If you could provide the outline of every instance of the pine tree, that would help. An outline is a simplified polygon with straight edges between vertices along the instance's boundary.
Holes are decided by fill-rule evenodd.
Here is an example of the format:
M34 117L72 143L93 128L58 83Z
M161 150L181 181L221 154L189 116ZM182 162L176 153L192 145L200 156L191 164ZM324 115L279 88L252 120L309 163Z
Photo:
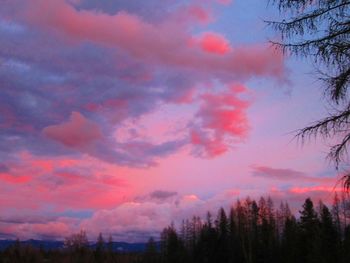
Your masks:
M334 224L339 236L341 237L342 235L342 230L340 216L341 211L340 210L340 200L336 191L333 199L332 212L332 216Z
M227 218L225 210L221 207L218 212L218 216L217 221L218 222L217 229L218 236L217 245L217 258L218 262L222 262L223 263L228 262L229 258L229 245L228 224L228 218Z
M320 262L320 247L319 226L320 226L316 211L315 211L313 203L308 197L303 205L303 210L299 212L301 213L299 225L300 229L300 237L299 241L300 251L300 262Z
M236 220L237 222L237 216L234 207L231 207L229 215L229 240L230 262L242 262L243 260L243 256L241 252L241 248L240 248L238 232L237 225Z
M348 194L343 191L341 197L341 206L340 204L344 228L350 223L350 202Z
M159 262L159 260L156 243L155 242L153 238L152 237L148 240L142 262L145 263L155 263Z
M257 258L258 262L273 262L275 250L277 233L276 222L273 203L271 198L269 196L266 203L264 198L261 198L259 203L262 207L259 207L259 241L258 250L259 252Z
M283 232L281 239L281 249L280 262L291 263L297 263L301 262L299 258L300 254L297 248L301 245L298 242L298 235L299 231L297 222L294 216L291 216L286 219Z
M102 233L99 233L96 245L95 254L95 261L98 262L105 262L104 255L105 248L105 244L104 239Z
M105 262L115 262L115 255L116 257L114 250L113 243L113 239L112 235L109 235L108 239L107 248L107 261Z
M320 222L320 232L321 246L320 253L321 251L322 262L328 263L337 262L338 260L340 239L332 218L331 214L327 206L321 203Z
M161 234L161 246L162 262L169 263L179 263L184 261L186 257L185 247L184 246L181 240L178 236L175 228L173 224L173 222L171 225L163 230Z
M210 213L211 212L208 212L206 221L203 226L199 234L199 237L198 242L196 248L196 252L194 258L194 262L199 263L205 263L214 262L215 256L215 247L217 239L216 232L212 224L212 217Z
M251 263L253 262L251 256L251 246L250 241L247 235L248 227L248 218L247 214L248 214L246 207L241 204L240 200L237 200L236 206L237 218L237 226L239 241L240 246L242 254L243 254L244 262Z

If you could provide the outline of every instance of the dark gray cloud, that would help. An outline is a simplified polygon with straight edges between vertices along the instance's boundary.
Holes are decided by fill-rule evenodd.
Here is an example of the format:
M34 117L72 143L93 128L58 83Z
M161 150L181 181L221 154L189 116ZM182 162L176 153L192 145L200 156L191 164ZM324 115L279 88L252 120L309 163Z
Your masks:
M0 173L4 173L9 171L10 170L9 167L4 164L1 164L0 162Z
M32 215L34 214L26 215L22 214L20 215L2 216L0 217L0 221L1 223L20 224L26 224L24 223L30 224L34 224L32 223L38 224L42 223L43 224L53 220L57 218L57 217L50 215L51 216L37 215Z
M317 183L326 182L330 183L334 182L334 178L332 177L312 177L303 172L291 169L285 169L275 168L264 166L252 166L253 172L252 170L252 175L268 179L284 181L293 181L312 182Z
M114 14L123 11L138 15L143 17L144 19L153 20L153 21L161 19L168 15L171 9L178 4L187 2L183 0L178 1L174 0L161 0L163 1L155 0L150 0L139 2L141 1L129 0L117 0L119 1L111 0L106 0L102 1L96 0L82 0L78 4L74 5L79 9L96 10L102 11L109 14Z
M158 199L162 200L167 199L172 197L177 196L177 192L173 191L172 191L157 190L155 191L151 193L150 192L150 197L154 199Z
M291 169L278 169L270 167L264 166L253 166L253 175L256 176L264 177L272 179L283 180L296 180L307 177L306 176L306 174L302 172Z

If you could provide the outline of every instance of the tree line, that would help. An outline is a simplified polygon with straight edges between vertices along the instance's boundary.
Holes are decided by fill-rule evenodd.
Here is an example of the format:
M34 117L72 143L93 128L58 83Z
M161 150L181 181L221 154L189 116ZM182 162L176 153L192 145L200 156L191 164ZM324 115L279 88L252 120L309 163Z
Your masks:
M335 194L332 206L329 207L320 201L315 205L311 199L307 198L297 216L292 213L287 202L283 202L275 209L272 199L262 197L257 201L250 198L239 200L228 210L220 208L215 218L209 211L204 219L197 216L184 220L177 228L172 224L162 230L159 242L150 237L144 252L136 253L117 253L113 248L113 242L111 236L106 241L101 233L93 247L89 243L84 230L65 239L65 249L47 251L43 249L24 246L18 241L12 246L0 253L0 262L25 262L77 262L160 263L270 263L276 262L297 263L338 263L350 262L350 199L345 193L340 196Z
M315 206L310 198L306 199L300 211L300 217L296 218L292 213L287 203L282 203L278 209L274 209L272 199L261 197L258 202L249 198L243 201L238 201L228 212L221 208L214 220L209 212L204 222L196 216L189 220L183 221L181 226L178 230L172 225L164 229L161 235L161 252L157 260L147 262L165 262L173 263L177 262L202 263L218 262L223 263L235 262L240 263L265 263L283 262L290 263L311 263L316 262L321 263L350 262L350 203L345 194L340 198L335 195L332 207L329 208L321 202Z

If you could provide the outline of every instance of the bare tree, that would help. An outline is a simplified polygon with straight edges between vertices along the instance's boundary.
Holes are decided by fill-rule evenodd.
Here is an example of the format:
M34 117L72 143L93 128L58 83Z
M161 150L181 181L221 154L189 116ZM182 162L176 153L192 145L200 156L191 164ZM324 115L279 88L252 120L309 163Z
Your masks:
M66 248L70 250L81 250L87 247L88 247L89 243L85 231L82 230L78 233L73 234L68 237L65 238L64 243L65 248Z
M327 116L299 130L297 135L303 142L311 137L316 137L320 136L326 139L336 139L338 142L331 146L327 157L334 162L337 170L343 165L348 163L348 153L347 149L350 142L350 102L348 89L350 80L350 0L269 0L269 2L278 7L279 12L289 18L279 21L266 21L270 27L281 34L281 42L271 41L274 46L283 52L303 58L310 58L315 64L319 74L319 78L323 83L324 94L329 103L331 109ZM344 186L348 191L350 187L350 173L348 172L344 177Z

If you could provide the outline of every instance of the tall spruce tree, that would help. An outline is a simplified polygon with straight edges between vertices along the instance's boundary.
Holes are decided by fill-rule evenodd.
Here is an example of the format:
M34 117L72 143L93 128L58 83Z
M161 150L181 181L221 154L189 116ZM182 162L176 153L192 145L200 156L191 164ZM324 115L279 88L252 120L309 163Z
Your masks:
M148 241L146 245L146 248L143 257L142 263L158 263L159 261L159 256L157 251L157 247L155 242L153 238L151 236Z
M333 222L332 216L327 206L321 203L320 216L320 234L321 244L320 251L323 262L327 263L338 262L340 239L339 235Z
M229 240L230 262L242 262L243 260L243 256L241 252L239 241L237 225L236 220L237 215L235 210L234 207L231 207L229 215Z
M96 262L105 262L104 254L105 248L105 244L104 239L102 233L99 233L99 235L97 239L96 247L95 252L95 258Z
M280 258L279 262L292 263L298 263L300 262L299 257L300 253L299 252L299 248L300 246L298 238L299 231L297 222L294 216L291 216L286 219L284 226L283 233L281 239L281 251Z
M164 263L181 263L185 261L186 257L185 248L182 241L178 236L177 232L173 224L171 224L171 225L163 230L161 234L161 252L162 256L161 258Z
M229 244L228 219L225 210L222 208L220 208L218 214L217 220L218 222L217 226L218 238L216 246L217 246L217 257L216 255L218 262L224 263L229 262Z
M338 196L337 192L335 192L333 200L332 209L332 217L334 224L339 236L343 235L342 234L341 222L340 217L340 212L341 214L340 207L340 200Z
M320 262L320 239L319 235L320 225L316 211L315 211L313 203L310 198L307 198L303 204L303 208L300 212L300 219L299 223L300 233L299 245L300 251L299 258L300 256L300 262L311 263L315 262Z

